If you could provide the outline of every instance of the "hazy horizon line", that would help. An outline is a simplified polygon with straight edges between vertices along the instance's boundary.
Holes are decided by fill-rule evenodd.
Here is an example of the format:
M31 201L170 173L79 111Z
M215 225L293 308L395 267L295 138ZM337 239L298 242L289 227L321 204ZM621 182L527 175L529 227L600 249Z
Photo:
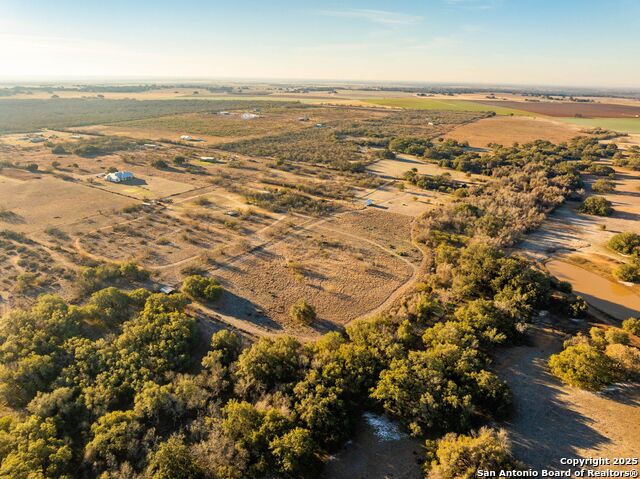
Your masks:
M640 86L634 85L626 85L608 86L593 84L545 83L476 82L470 81L453 81L375 80L328 78L310 78L222 76L145 76L135 75L129 76L115 75L111 76L107 75L40 75L18 76L4 75L0 74L0 85L13 85L54 82L58 82L62 84L79 84L86 81L99 82L106 84L131 83L151 83L156 84L169 83L242 82L255 84L271 83L316 84L329 86L333 84L361 85L376 85L384 87L391 86L465 87L488 88L494 87L503 88L536 88L540 89L561 88L580 90L640 92Z

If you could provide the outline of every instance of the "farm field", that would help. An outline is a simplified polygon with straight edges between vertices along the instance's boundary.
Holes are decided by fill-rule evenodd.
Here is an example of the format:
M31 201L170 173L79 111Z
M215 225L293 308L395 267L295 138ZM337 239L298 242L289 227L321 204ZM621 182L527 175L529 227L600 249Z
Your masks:
M496 101L483 100L476 103L483 105L522 110L528 112L535 114L556 117L572 117L581 116L587 118L638 118L640 115L640 105L631 105L596 103L558 102L550 102L546 101L534 102Z
M563 119L559 118L549 119L540 117L508 116L499 116L483 119L457 127L444 136L459 141L468 141L471 146L485 147L492 143L510 145L515 142L525 143L540 139L545 139L555 143L566 141L580 134L580 127L570 124L574 122L560 123ZM585 122L584 126L599 126Z
M369 103L382 106L397 108L402 108L422 110L449 111L486 112L494 112L498 115L532 115L518 105L514 102L504 106L499 103L484 103L466 100L450 99L437 99L429 98L412 97L408 98L378 98L365 100Z
M636 118L557 118L557 120L567 123L587 127L594 127L603 128L626 133L640 133L640 119Z

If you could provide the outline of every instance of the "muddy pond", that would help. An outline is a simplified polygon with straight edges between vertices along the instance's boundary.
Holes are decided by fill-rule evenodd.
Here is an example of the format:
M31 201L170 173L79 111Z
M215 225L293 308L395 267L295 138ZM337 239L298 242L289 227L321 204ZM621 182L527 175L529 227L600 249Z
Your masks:
M575 293L581 296L595 308L619 320L623 320L633 316L640 316L640 296L629 287L621 283L609 280L575 265L556 259L546 263L549 272L561 280L571 283Z

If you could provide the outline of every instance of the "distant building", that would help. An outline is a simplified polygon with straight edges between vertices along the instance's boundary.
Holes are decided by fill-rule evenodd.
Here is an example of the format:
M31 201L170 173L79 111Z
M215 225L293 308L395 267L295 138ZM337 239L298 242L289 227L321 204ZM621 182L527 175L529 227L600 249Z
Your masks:
M214 157L206 156L203 156L199 157L200 160L206 162L216 162L216 158Z
M315 127L318 128L324 128L325 126L325 124L323 123L316 123Z
M166 294L170 294L174 292L175 290L176 289L172 287L167 285L161 285L159 289L160 292Z
M309 121L309 117L307 116L302 116L298 118L298 121L305 121L303 122Z
M259 117L259 115L254 113L244 113L240 116L243 120L247 120L254 119Z
M106 180L111 182L118 183L126 181L134 178L134 174L130 172L124 171L119 171L117 172L110 173L105 176Z
M192 137L188 135L181 135L180 138L182 140L189 141L193 141L193 137Z

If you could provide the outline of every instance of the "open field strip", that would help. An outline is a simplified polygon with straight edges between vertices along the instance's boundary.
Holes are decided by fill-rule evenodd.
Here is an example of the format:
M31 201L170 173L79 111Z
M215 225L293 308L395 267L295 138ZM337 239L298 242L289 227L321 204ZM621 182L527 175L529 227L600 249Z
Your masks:
M410 109L442 111L451 111L494 112L498 115L509 115L536 116L532 113L515 109L496 106L483 105L477 102L464 100L451 100L416 97L408 98L392 98L368 99L364 102L374 105Z
M640 133L640 118L581 118L567 117L569 118L560 117L555 120L567 123L578 125L585 127L597 127L627 133Z

